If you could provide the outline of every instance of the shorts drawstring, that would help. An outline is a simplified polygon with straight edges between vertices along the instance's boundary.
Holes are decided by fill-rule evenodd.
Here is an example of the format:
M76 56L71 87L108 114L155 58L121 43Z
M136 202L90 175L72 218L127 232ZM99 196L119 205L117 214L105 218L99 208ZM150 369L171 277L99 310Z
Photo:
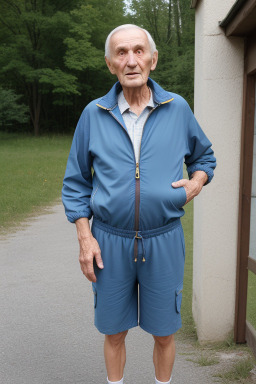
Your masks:
M137 243L135 247L134 245L134 261L137 262L137 254L138 240L142 240L143 257L142 260L144 262L146 261L145 257L146 253L144 242L144 239L141 233L141 231L136 231L135 238L134 236L134 241Z
M137 259L138 253L138 241L141 240L142 242L142 246L143 254L142 261L145 262L146 260L145 255L146 257L146 251L145 247L144 240L150 237L152 237L168 232L178 226L181 226L180 218L175 218L171 219L169 223L163 226L147 230L138 230L138 231L127 229L115 227L103 222L99 219L93 218L92 226L95 226L107 232L121 236L130 238L134 240L134 262L137 262L138 258Z

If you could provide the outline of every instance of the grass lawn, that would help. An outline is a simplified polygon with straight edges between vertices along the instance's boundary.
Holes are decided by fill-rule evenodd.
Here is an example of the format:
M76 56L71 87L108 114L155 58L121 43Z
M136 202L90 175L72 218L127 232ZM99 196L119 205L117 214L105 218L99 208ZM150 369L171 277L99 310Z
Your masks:
M194 324L192 313L192 289L193 267L193 200L184 206L185 211L185 215L181 219L185 237L185 248L186 252L185 257L185 265L184 278L182 298L182 307L181 311L182 319L182 328L178 331L177 336L181 335L187 338L192 338L196 339L196 330Z
M0 200L0 232L4 232L9 229L17 229L21 221L33 214L39 213L42 208L53 203L61 197L62 183L65 171L68 156L72 140L72 136L44 136L36 138L28 135L0 133L0 161L1 177Z
M248 285L247 304L247 319L253 326L256 330L256 276L253 272L249 271L248 276Z

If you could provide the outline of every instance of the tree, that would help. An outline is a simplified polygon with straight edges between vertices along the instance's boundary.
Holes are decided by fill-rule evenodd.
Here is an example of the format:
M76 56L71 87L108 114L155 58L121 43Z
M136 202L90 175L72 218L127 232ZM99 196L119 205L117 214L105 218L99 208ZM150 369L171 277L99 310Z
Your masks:
M49 86L52 87L54 92L63 93L78 93L76 83L76 78L70 73L57 66L53 67L53 58L49 53L49 33L54 42L58 43L58 36L55 36L54 31L65 24L69 24L69 15L65 12L58 10L57 5L61 5L59 1L52 2L44 0L39 1L33 0L30 1L26 0L1 0L1 14L0 21L6 38L4 43L0 48L0 54L1 74L8 77L9 82L13 83L17 83L17 87L21 89L26 98L29 108L31 120L33 124L35 136L39 134L41 105L43 94L48 92ZM57 64L61 63L59 59Z
M6 90L0 87L0 125L5 128L13 124L13 120L19 123L27 123L29 119L29 112L28 107L24 104L19 102L23 95L17 95L12 89Z

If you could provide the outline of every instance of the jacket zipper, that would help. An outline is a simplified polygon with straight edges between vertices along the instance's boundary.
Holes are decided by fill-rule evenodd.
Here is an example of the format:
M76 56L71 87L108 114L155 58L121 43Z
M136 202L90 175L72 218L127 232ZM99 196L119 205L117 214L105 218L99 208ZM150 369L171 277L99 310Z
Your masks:
M135 213L134 230L136 231L136 235L135 238L137 239L141 238L138 236L139 226L139 216L140 196L140 173L139 169L140 155L142 138L144 130L145 125L149 117L152 113L160 104L157 105L157 106L152 109L149 113L145 122L143 126L140 144L138 162L136 162L136 160L134 148L132 141L129 134L125 128L120 122L114 115L111 111L112 110L108 110L109 112L119 124L120 124L127 134L132 144L135 162L136 166L135 175ZM137 255L135 255L135 257L134 261L137 262ZM143 257L142 261L145 262L145 258Z
M145 125L148 119L152 113L160 104L157 105L157 106L152 109L149 113L145 122L143 126L140 144L139 152L139 156L138 161L136 164L136 170L135 177L136 181L135 192L135 231L139 231L139 215L140 195L140 173L139 168L140 158L141 146L142 138L144 130Z

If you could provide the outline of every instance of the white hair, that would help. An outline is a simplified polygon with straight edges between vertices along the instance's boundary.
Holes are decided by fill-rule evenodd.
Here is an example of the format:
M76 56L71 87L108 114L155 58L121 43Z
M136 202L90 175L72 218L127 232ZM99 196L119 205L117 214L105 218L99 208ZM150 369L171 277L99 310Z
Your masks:
M141 30L145 32L147 36L150 47L151 54L153 55L154 52L157 52L156 45L152 37L148 31L136 25L132 24L124 24L122 25L121 25L112 30L107 37L105 44L105 56L108 58L110 58L110 40L113 34L121 30L125 30L132 29L136 28Z

